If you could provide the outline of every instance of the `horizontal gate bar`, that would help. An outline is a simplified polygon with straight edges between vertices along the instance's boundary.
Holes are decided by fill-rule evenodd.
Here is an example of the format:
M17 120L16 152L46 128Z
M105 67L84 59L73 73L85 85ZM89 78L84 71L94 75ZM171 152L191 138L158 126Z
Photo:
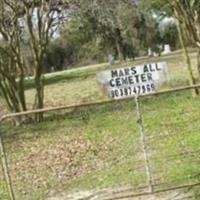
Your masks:
M126 194L122 195L124 194L118 195L116 194L111 197L112 196L108 197L99 198L99 200L117 200L122 199L133 198L147 196L159 194L172 191L184 189L191 188L195 187L200 186L200 182L196 183L190 184L188 184L180 186L167 188L165 189L158 190L153 192L145 192L137 193L129 192L129 194Z
M86 107L98 105L102 105L115 102L118 101L125 101L129 99L133 98L135 97L128 97L126 98L117 100L113 100L97 101L98 102L80 104L71 105L56 107L52 107L40 109L30 110L24 112L16 113L6 114L2 116L1 115L0 122L1 122L7 119L16 117L21 116L30 115L28 114L44 113L54 111L69 109L72 109ZM200 84L195 85L182 87L180 87L175 89L171 89L158 92L150 94L143 95L138 97L142 98L150 96L156 96L160 95L165 94L176 92L178 92L186 90L192 90L190 89L200 88Z

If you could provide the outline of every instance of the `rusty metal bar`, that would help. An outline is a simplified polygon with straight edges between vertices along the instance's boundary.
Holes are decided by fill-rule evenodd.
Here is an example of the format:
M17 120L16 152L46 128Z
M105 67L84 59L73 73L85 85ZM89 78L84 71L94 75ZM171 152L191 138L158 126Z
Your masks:
M78 104L63 106L58 107L54 107L39 109L31 110L23 112L17 113L8 114L4 115L0 118L0 122L1 122L9 118L13 118L15 117L27 115L32 114L49 112L54 111L69 109L72 109L86 107L98 105L102 105L115 102L118 101L126 101L129 99L135 98L133 97L129 97L127 98L116 100L111 100L99 101L90 103ZM187 90L198 88L200 88L200 84L195 85L182 87L180 87L175 89L171 89L158 92L150 94L145 94L147 95L140 96L140 98L144 98L150 96L156 96L160 95L165 94Z
M103 197L98 199L101 200L115 200L124 199L140 197L155 195L160 194L167 192L173 191L177 190L194 188L195 187L200 186L200 182L192 184L187 184L180 186L168 188L155 191L153 193L151 192L147 192L135 193L130 191L129 194L123 194L125 195L121 194L120 196L120 194L112 195L112 197Z

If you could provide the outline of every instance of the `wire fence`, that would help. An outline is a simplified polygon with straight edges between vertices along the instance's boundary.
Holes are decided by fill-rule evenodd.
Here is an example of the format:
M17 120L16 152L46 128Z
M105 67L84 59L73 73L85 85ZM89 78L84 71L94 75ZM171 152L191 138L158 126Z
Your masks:
M198 98L193 98L188 90L200 87L200 86L184 87L157 93L154 98L144 97L135 100L131 99L116 101L97 102L96 104L87 104L53 108L2 116L1 129L1 154L2 166L0 182L1 191L0 195L2 199L57 199L103 199L107 200L132 198L155 199L199 199L200 192L200 172L199 168L200 160L200 122L200 102ZM30 115L37 112L45 112L45 122L38 124L29 123L18 127L12 125L12 119L17 116Z

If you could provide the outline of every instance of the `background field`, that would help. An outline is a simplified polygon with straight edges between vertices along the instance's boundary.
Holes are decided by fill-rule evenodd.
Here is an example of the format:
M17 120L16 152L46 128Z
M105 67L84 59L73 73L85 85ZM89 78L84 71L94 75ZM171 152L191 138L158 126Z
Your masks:
M31 124L20 127L14 127L7 121L0 130L4 140L16 197L21 200L34 199L44 199L50 196L55 196L61 192L69 193L79 191L118 187L132 187L138 190L143 190L147 185L142 151L139 130L135 120L135 105L133 100L84 108L48 113L44 122L39 124ZM155 188L156 189L196 182L199 180L200 146L200 103L199 98L193 98L190 91L141 99L141 103L145 127L146 138ZM109 68L107 64L91 66L46 75L45 103L46 107L51 106L68 105L86 102L93 102L106 99L98 87L95 76L97 71ZM157 58L143 58L129 63L117 64L113 67L125 66L131 64L135 65L141 63L160 60L168 62L170 82L167 88L173 88L187 84L187 80L184 59L180 51L173 54ZM32 80L27 80L27 94L30 106L33 100ZM5 184L2 178L0 178L0 199L7 199ZM191 192L198 200L199 190L192 188ZM195 72L195 53L190 52ZM2 103L3 111L7 112Z
M96 82L96 73L102 70L112 68L106 63L101 64L82 67L60 72L45 75L46 78L45 83L46 83L45 92L45 106L55 106L71 104L86 102L93 102L98 100L102 100L106 98L101 92ZM166 61L169 66L169 78L170 80L169 87L173 87L182 86L187 84L187 78L188 74L187 69L184 58L181 52L178 51L174 53L160 57L148 58L139 58L134 61L130 61L125 63L117 63L111 67L113 68L120 67L128 65L135 65L142 64L146 62L162 61ZM27 84L27 95L29 104L32 105L34 98L34 94L31 88L32 82L30 79ZM197 74L196 67L196 54L194 50L191 50L191 55L194 73Z

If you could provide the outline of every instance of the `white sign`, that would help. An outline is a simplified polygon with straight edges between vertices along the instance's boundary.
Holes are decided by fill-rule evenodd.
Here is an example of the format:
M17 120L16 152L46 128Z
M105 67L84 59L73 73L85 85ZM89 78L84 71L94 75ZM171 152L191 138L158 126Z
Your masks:
M161 85L167 81L167 64L164 62L160 62L158 63L153 63L123 68L108 70L97 73L97 78L98 84L99 82L102 87L104 92L108 97L116 99L124 98L137 95L139 96L154 93L159 89Z

